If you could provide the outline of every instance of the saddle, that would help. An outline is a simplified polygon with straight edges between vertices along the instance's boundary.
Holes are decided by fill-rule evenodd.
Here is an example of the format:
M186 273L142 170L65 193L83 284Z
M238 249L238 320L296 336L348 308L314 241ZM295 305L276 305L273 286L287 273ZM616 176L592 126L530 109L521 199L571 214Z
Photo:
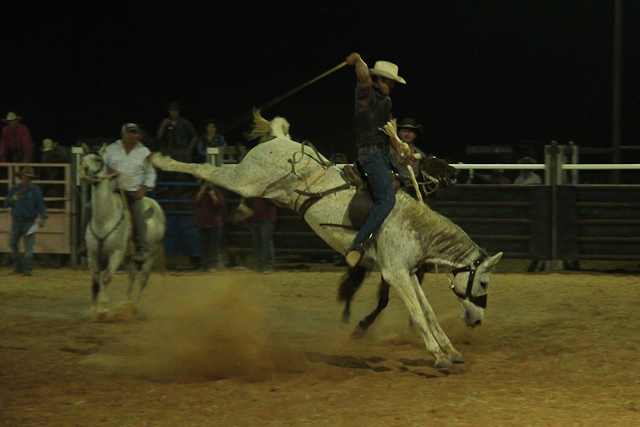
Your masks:
M365 175L360 171L357 162L352 165L347 165L343 167L344 176L349 183L356 188L356 192L350 202L348 208L348 212L349 220L355 228L360 229L364 223L373 205L373 200L370 187ZM402 186L402 182L396 174L390 171L394 191L397 192Z
M293 204L293 209L302 217L313 204L325 196L344 190L355 187L356 191L349 204L347 213L353 228L359 230L364 223L374 203L369 185L365 175L360 169L356 162L354 165L345 165L340 172L346 184L319 192L310 192L306 190L326 172L323 170L319 170L309 178L303 187L293 191L297 194ZM427 157L420 162L420 174L416 177L418 182L429 189L432 194L437 188L455 184L456 169L443 160L435 157ZM389 171L395 193L407 185L413 187L413 183L406 183L396 173ZM298 196L304 196L308 198L298 206L296 205ZM322 224L338 226L337 224Z

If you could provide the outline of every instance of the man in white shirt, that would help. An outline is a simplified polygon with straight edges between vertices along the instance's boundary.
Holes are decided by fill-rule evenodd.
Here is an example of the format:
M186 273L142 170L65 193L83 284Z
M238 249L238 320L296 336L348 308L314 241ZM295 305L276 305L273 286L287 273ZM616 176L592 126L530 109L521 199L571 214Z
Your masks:
M155 186L156 176L156 171L149 161L150 150L138 141L139 127L133 123L127 123L121 127L121 139L111 144L106 148L103 160L109 169L109 173L117 172L119 177L117 181L124 192L131 212L135 238L137 249L133 259L137 262L144 262L148 251L148 243L146 239L146 223L144 217L143 199L148 191Z
M542 185L542 180L540 176L531 170L524 170L523 168L518 176L514 180L513 184L518 185ZM530 157L523 157L516 162L519 164L537 164L536 160Z

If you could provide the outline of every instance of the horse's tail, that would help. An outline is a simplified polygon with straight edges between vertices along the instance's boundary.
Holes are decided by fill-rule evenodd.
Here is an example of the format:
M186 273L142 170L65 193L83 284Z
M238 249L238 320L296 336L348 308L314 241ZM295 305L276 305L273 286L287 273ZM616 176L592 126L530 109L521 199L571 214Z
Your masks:
M265 142L274 138L288 138L288 136L290 125L287 120L281 117L277 117L270 121L267 120L262 117L260 109L256 109L253 111L254 123L253 128L250 132L246 132L245 135L246 139L251 140L259 139L259 143Z
M349 304L353 298L353 297L362 284L367 274L367 270L359 266L347 269L347 271L340 280L338 291L338 300Z

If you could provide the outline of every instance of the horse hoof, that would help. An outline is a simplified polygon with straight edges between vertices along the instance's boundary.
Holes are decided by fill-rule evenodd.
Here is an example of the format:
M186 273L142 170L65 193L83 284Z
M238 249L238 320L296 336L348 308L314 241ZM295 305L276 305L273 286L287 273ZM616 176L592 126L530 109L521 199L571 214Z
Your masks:
M452 353L450 356L451 362L456 363L465 363L465 359L464 358L461 354L456 352L457 353Z
M435 366L435 368L444 368L451 367L453 364L451 360L450 359L446 359L442 358L444 359L436 359Z
M359 339L363 337L366 331L365 329L364 329L359 325L358 324L352 333L351 336L352 339Z
M108 320L109 314L109 310L104 308L99 308L95 313L95 321L102 322Z

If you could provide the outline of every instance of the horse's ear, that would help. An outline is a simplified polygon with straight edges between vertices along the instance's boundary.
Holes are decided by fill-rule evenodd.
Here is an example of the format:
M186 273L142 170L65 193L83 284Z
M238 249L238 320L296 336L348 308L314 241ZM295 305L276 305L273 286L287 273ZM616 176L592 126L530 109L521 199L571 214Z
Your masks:
M495 255L489 258L484 261L483 266L486 270L492 270L501 258L504 252L500 252Z
M83 152L85 155L90 152L90 150L88 146L84 143L82 144Z
M108 144L104 143L103 144L99 151L98 152L98 153L101 157L105 155L104 154L106 150L107 145Z

